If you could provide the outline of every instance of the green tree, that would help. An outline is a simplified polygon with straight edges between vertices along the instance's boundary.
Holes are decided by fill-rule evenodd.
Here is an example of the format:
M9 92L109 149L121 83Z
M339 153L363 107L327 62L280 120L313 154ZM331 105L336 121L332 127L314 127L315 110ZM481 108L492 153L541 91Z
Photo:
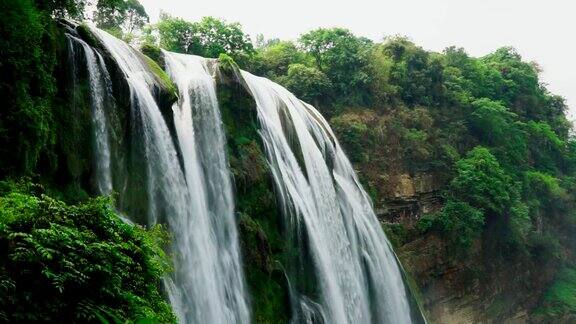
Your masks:
M518 121L517 115L511 112L499 102L485 98L474 100L471 104L473 110L468 116L472 134L476 135L480 143L494 148L495 153L504 161L506 165L515 168L526 165L527 160L528 150L524 128L524 124Z
M273 79L287 74L289 66L292 64L308 64L308 60L306 55L298 49L294 43L286 41L278 41L258 49L258 53L254 58L255 63L253 68L255 72Z
M368 67L372 82L370 82L370 88L375 101L378 104L384 104L391 103L393 99L396 99L400 90L398 86L392 84L391 81L392 75L391 75L394 65L394 61L384 52L382 44L377 44L370 52Z
M241 26L237 23L227 23L212 17L204 17L200 22L188 22L162 13L160 21L152 28L158 31L159 37L159 45L168 50L183 53L198 55L205 57L218 58L220 54L228 54L241 66L247 63L250 56L254 55L254 50L249 36L242 31Z
M530 121L525 125L530 149L530 157L534 165L538 168L553 173L557 173L560 171L565 169L565 163L564 163L566 148L566 144L554 131L550 125L545 122L540 122Z
M139 2L138 0L98 0L96 7L96 11L94 15L94 20L99 28L105 29L116 34L124 34L131 35L135 32L142 29L149 20L149 18L144 8Z
M438 105L442 103L444 99L443 72L443 66L440 57L429 53L420 48L404 37L393 37L386 40L380 50L394 62L391 68L389 79L390 83L398 87L398 91L402 100L409 105Z
M332 84L339 101L347 103L369 103L367 88L370 82L370 78L367 72L367 58L371 43L368 39L354 36L348 29L336 28L328 29L320 28L307 33L300 37L299 42L305 51L311 55L314 59L318 70L322 71L330 80Z
M510 47L503 47L481 59L487 66L498 71L504 80L500 93L502 94L500 100L520 116L531 119L537 119L542 117L546 113L541 109L547 106L543 104L545 98L538 79L539 68L535 64L531 63L523 62L521 57L515 49Z
M86 5L89 3L85 0L35 0L38 9L53 15L57 17L70 17L76 19L83 19ZM9 0L7 4L11 2Z
M463 104L467 103L475 98L488 98L494 100L498 100L502 97L505 86L505 81L498 70L489 66L481 60L469 57L463 48L449 47L444 50L443 60L445 65L444 74L445 83L447 90L459 97L459 102Z
M325 74L315 68L306 66L302 64L291 64L288 69L287 75L279 78L278 81L291 91L300 99L318 105L321 99L325 97L329 92L330 94L332 84Z
M502 215L510 206L517 193L517 187L510 176L503 169L497 159L487 148L481 147L476 147L468 153L465 158L457 162L457 174L450 184L450 197L457 200L466 202L473 207L497 215Z
M182 19L173 17L163 13L160 17L160 21L151 28L146 31L151 34L156 30L158 33L158 40L160 47L161 47L167 50L182 53L190 53L192 49L193 35L193 24Z
M469 205L468 203L459 201L448 201L442 209L436 220L438 226L446 235L449 243L454 250L461 253L467 251L471 246L474 240L480 236L482 232L485 219L482 211Z

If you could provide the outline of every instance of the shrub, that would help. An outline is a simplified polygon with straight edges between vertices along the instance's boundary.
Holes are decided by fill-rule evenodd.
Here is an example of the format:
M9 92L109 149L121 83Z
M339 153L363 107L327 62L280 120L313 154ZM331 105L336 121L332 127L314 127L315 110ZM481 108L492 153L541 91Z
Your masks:
M473 240L481 234L484 223L484 216L482 211L475 208L464 202L449 201L443 208L435 220L437 225L446 237L449 243L454 250L459 253L467 251L471 247Z
M544 297L543 307L539 308L539 312L549 317L558 318L567 315L576 315L576 269L572 268L563 268L558 274L555 281L545 294Z
M32 195L28 189L36 187L27 185L9 186L4 184L0 187L10 189L0 195L0 296L0 321L17 322L39 321L52 322L123 321L147 318L162 322L175 322L175 317L160 291L161 278L169 269L169 264L162 249L167 240L166 232L159 226L149 230L124 223L113 211L110 200L106 198L97 198L80 205L70 206L44 195Z
M451 195L457 199L468 203L473 207L497 214L502 214L510 204L516 193L516 187L509 175L503 170L495 156L487 148L481 147L476 147L468 153L467 157L457 162L457 175L452 181L450 187Z

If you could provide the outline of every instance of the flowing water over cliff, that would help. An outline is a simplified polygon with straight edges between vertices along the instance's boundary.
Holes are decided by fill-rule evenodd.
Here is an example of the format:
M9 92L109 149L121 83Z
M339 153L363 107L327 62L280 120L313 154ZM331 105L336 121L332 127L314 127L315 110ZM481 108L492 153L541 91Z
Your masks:
M147 167L136 176L147 179L148 224L152 225L158 222L167 222L173 235L174 274L166 283L170 300L181 323L248 323L249 314L240 264L237 235L233 215L234 207L231 183L224 148L224 138L221 130L213 80L204 70L201 61L183 62L175 55L171 57L173 76L181 87L180 100L174 107L174 122L177 132L177 141L174 140L152 93L155 78L141 56L126 44L99 30L92 29L121 69L128 83L131 97L131 122L135 125L132 137L143 137L143 156L139 156ZM90 48L86 49L92 91L97 94L107 90L102 87L102 75L92 66L94 53ZM98 182L110 183L103 174L97 173ZM105 120L100 118L100 123L94 123L97 134ZM182 151L183 169L178 158L178 149ZM102 156L101 145L96 145L97 156ZM95 113L100 107L99 100L94 100ZM126 188L112 188L122 195Z
M298 231L303 227L305 231L297 235L305 236L312 254L320 283L322 314L308 314L307 299L301 296L303 319L325 317L325 321L331 323L411 323L410 310L400 271L394 254L377 220L368 197L361 187L350 164L325 120L313 107L302 102L285 89L267 79L254 76L246 72L241 73L256 101L264 144L288 222Z
M84 41L72 35L67 35L73 65L74 64L75 48L78 44L82 49L85 56L89 82L92 86L90 93L90 97L92 106L92 121L94 128L95 159L94 163L96 172L96 184L98 192L102 194L107 194L111 193L112 187L111 160L109 142L109 130L107 126L107 119L105 110L109 92L111 91L111 81L103 58L101 54L94 50ZM76 79L77 68L75 65L72 70L73 78ZM74 87L77 80L73 80Z
M97 190L101 193L117 192L121 211L137 190L143 191L147 226L166 222L172 235L173 275L166 279L166 289L175 312L181 323L247 323L251 321L248 289L245 285L239 246L233 184L228 163L226 138L216 93L217 85L214 77L218 68L214 61L194 56L163 52L167 72L179 90L179 97L170 114L161 111L154 93L157 77L152 73L143 56L125 43L93 27L92 32L118 66L129 89L130 99L129 127L130 157L125 160L113 144L107 111L114 108L110 103L111 83L105 61L100 53L78 38L69 36L71 50L81 47L84 51L91 91L92 119L95 136L95 173ZM297 253L288 266L294 322L359 323L412 323L409 303L396 258L374 214L369 198L362 188L350 164L327 123L315 108L299 100L285 89L269 80L242 71L240 77L256 101L259 130L284 218L290 232L284 240L293 240ZM314 287L304 289L298 282L304 276L313 277ZM117 169L131 169L127 173ZM311 267L312 272L301 270Z
M190 192L192 212L196 221L185 228L176 229L179 236L188 237L195 242L187 246L179 247L193 249L190 254L190 259L185 260L182 269L197 269L199 273L184 282L190 286L178 286L179 291L187 297L182 302L193 303L196 298L204 299L204 308L193 310L200 313L195 322L214 323L249 323L249 315L243 279L234 212L233 192L230 173L226 156L226 143L216 95L215 81L210 73L207 60L193 56L164 52L167 71L178 87L180 92L179 102L174 106L174 119L180 147L182 151L186 181Z

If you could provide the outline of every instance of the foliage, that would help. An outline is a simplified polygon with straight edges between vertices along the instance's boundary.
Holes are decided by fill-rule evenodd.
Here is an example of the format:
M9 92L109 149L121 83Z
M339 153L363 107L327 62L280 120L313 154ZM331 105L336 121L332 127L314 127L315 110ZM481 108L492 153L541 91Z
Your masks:
M149 318L162 322L174 322L175 318L160 291L161 278L169 269L169 264L162 249L168 236L160 226L149 230L125 223L114 213L109 199L97 198L80 205L71 206L38 193L42 188L26 184L3 184L0 199L0 285L3 297L0 301L0 318L9 321L83 322L104 319L111 321Z
M457 174L450 184L450 197L468 203L472 206L490 213L501 214L509 207L516 194L516 185L501 167L495 156L487 149L483 147L476 147L468 153L467 157L457 162Z
M253 55L253 46L248 35L245 34L238 23L227 23L212 17L204 17L200 22L188 22L182 19L162 14L158 23L148 30L149 34L156 31L158 34L158 41L160 46L170 51L198 55L212 58L216 58L223 53L228 54L238 62L243 62L247 60L247 56Z
M68 16L74 18L79 19L83 18L84 14L85 8L88 3L86 0L35 0L36 5L39 10L53 15L57 17L64 17Z
M234 59L228 55L224 53L221 53L218 58L219 67L225 72L229 73L233 73L234 70L238 68L238 66Z
M143 28L145 24L149 22L149 18L144 7L140 4L138 0L98 0L96 7L96 11L94 15L94 20L97 26L97 27L111 31L124 32L131 34Z
M482 211L469 205L468 203L459 201L448 201L443 208L435 220L436 226L447 235L448 241L458 252L465 251L470 248L474 239L478 238L482 232L482 228L484 224L484 215Z
M397 97L400 90L398 86L391 83L391 75L394 65L394 61L384 51L384 45L380 44L374 46L369 55L368 66L370 76L371 74L370 90L373 97L373 101L377 104L381 105L389 103L393 101L393 99Z
M52 73L56 65L57 35L47 14L38 10L31 0L9 0L1 2L0 31L0 95L4 100L0 123L0 174L28 171L35 167L40 157L54 142L53 117L52 113L56 88L56 83ZM46 4L51 11L56 4Z
M528 171L525 175L525 184L526 196L530 196L544 203L546 207L551 207L560 200L565 198L567 195L566 191L561 186L557 178L553 177L552 175L536 171Z
M223 73L229 73L238 66L277 81L327 115L339 140L368 185L378 206L392 197L399 175L408 174L413 180L422 174L435 178L431 193L440 205L436 212L421 218L417 227L422 231L438 231L451 247L465 255L477 239L486 255L527 256L540 264L573 258L570 253L576 191L576 141L571 133L572 126L565 115L567 107L563 98L550 94L540 79L537 64L525 62L515 49L504 47L482 58L471 57L462 48L450 47L439 53L426 51L405 37L396 36L374 43L343 28L320 28L304 34L295 42L259 39L256 49L238 24L207 17L194 23L163 14L158 24L146 25L148 17L137 0L97 0L94 21L120 37L143 29L143 50L150 67L167 89L176 90L162 69L161 48L219 59ZM4 0L0 5L0 95L6 100L0 119L0 176L37 172L44 176L62 156L75 147L66 141L82 143L59 135L64 132L77 134L67 120L87 119L82 115L69 116L59 97L64 41L63 35L56 29L52 17L84 17L85 0ZM292 260L290 242L281 239L284 224L279 224L273 190L259 140L253 102L240 88L218 90L227 132L230 163L237 187L239 219L249 286L255 298L254 307L255 320L272 322L287 313L285 278L298 271L280 269ZM0 233L14 230L15 223L27 227L12 238L0 236L0 240L17 240L32 256L55 267L75 253L74 258L100 257L125 268L125 251L133 249L152 257L140 248L149 233L114 221L111 231L127 239L122 244L89 227L113 214L103 200L90 200L83 205L69 206L40 194L39 188L22 184L23 188L3 188ZM123 286L123 280L140 280L149 269L139 268L135 274L113 272L109 277L116 283L77 293L94 305L87 308L95 316L130 318L159 314L169 319L157 291L148 299ZM85 184L71 183L65 178L58 185L67 201L87 201ZM66 298L58 299L51 310L30 294L39 311L27 315L50 316L60 307L70 308L69 317L81 306ZM400 244L409 241L412 231L403 224L391 224L387 229ZM41 273L40 293L62 294L47 276ZM74 263L76 273L75 284L84 283L88 265ZM92 249L100 239L103 248L88 255L79 255L85 245ZM52 259L47 261L36 245L25 245L31 240L50 252ZM66 293L71 289L72 275L62 275ZM157 289L158 276L147 280ZM75 251L69 251L79 240L83 245Z
M404 102L410 105L418 104L429 105L434 105L439 103L443 95L442 76L442 66L440 58L421 49L404 37L394 37L388 39L380 49L394 62L390 69L389 82L397 87L399 95Z
M572 318L576 315L576 269L568 267L559 271L559 272L553 284L545 293L542 307L537 311L540 313L548 317L550 320L555 319L557 320L571 314Z
M371 130L365 118L356 114L342 114L332 119L331 124L339 139L347 149L348 157L354 162L359 162L364 160L364 148L372 144L371 139Z
M476 147L468 153L466 157L456 163L456 174L450 184L446 193L447 201L439 213L432 218L428 217L423 220L420 225L421 230L437 229L445 235L452 248L458 253L462 254L468 250L472 244L473 240L479 238L482 233L486 217L490 217L494 222L503 224L509 233L507 238L501 238L501 244L514 245L524 243L530 229L530 220L527 206L519 200L518 186L500 165L497 159L486 147Z
M254 71L256 73L275 80L277 77L287 75L290 64L303 64L309 67L311 62L308 55L299 50L297 46L293 42L281 41L259 48L257 54L254 58L252 64L255 65L251 67Z
M368 100L364 96L370 80L370 76L366 71L366 62L371 42L365 38L357 37L348 30L340 28L325 29L321 28L308 32L300 37L299 42L305 51L313 57L317 68L326 75L331 82L334 90L343 102L363 102Z
M468 116L472 132L476 134L479 141L484 145L494 147L497 154L508 164L517 167L526 163L528 151L526 140L526 136L523 129L524 123L516 122L517 116L511 112L499 102L484 98L472 101L472 113Z
M318 103L325 95L331 91L332 84L331 82L324 73L315 68L296 63L289 65L287 75L279 78L279 83L282 84L292 92L300 99L312 103Z

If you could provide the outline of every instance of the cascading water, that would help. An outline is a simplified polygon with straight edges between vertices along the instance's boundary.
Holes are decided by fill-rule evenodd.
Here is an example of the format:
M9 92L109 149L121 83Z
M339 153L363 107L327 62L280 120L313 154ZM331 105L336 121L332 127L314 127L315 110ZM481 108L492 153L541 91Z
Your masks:
M284 88L267 79L254 76L242 70L242 76L256 101L261 128L261 134L276 185L288 222L304 227L320 286L320 314L311 314L310 298L298 295L300 320L309 322L311 317L324 317L324 321L331 323L411 323L410 308L400 270L393 252L375 216L369 198L362 188L351 166L326 121L312 106L305 104Z
M132 123L137 124L138 133L131 136L143 138L144 156L139 157L145 161L146 170L137 177L146 178L149 226L161 221L167 221L173 235L174 273L171 279L166 281L169 297L180 323L248 323L249 313L245 296L233 212L234 208L230 178L224 148L224 140L217 111L213 81L206 83L206 70L192 64L171 70L180 81L182 99L174 108L175 123L185 170L180 167L176 144L173 140L168 127L152 94L155 78L140 55L125 43L94 27L93 32L112 56L125 76L130 90ZM194 128L193 119L199 119L202 127ZM123 188L114 188L122 195Z
M226 141L217 100L213 61L194 56L163 52L168 73L179 88L179 101L172 107L176 134L172 134L152 93L156 80L141 55L125 43L94 27L93 32L116 62L129 85L131 109L130 113L131 137L139 139L130 146L143 146L129 157L146 167L132 171L127 177L137 177L145 185L148 223L167 222L173 235L174 273L166 282L169 297L180 323L250 323L248 299L243 277L234 210L233 188L226 153ZM319 295L295 285L291 289L294 305L294 321L337 323L412 323L409 304L396 258L375 216L369 198L362 188L351 166L326 121L313 107L299 100L285 89L271 81L242 72L243 78L256 101L261 135L286 221L297 237L300 263L311 257ZM68 35L71 48L80 45L84 51L91 91L92 114L95 136L97 189L102 193L119 192L119 201L130 193L129 180L116 181L116 159L110 148L110 128L106 113L107 99L112 87L105 63L100 53L78 38Z
M84 41L67 33L67 37L72 56L74 55L74 48L75 44L79 44L82 48L85 56L91 90L90 94L92 106L92 122L94 127L95 157L96 183L97 189L100 194L110 194L112 189L112 183L109 137L105 110L106 94L111 88L109 75L102 57L99 53L95 51ZM71 73L76 74L75 67Z
M205 307L195 310L196 322L211 323L248 323L250 319L244 286L234 211L233 189L226 154L226 141L217 100L215 80L209 72L208 60L195 56L164 52L167 71L180 90L180 99L174 106L174 119L180 147L183 153L184 168L192 203L195 222L188 227L177 229L179 236L189 237L196 242L191 245L192 251L183 268L197 268L197 273L186 282L195 286L180 288L184 295L183 302L192 303L199 298L205 299Z

